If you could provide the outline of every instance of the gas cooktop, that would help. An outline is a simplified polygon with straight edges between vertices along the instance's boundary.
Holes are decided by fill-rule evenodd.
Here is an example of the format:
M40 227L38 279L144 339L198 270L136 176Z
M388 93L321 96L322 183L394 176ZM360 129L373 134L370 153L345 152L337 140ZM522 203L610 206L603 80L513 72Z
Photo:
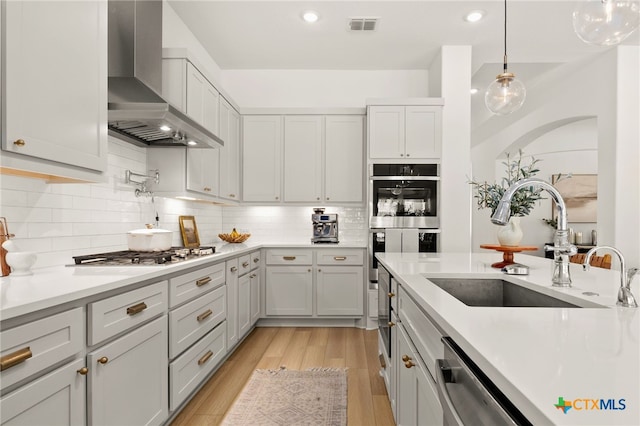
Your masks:
M143 252L127 250L78 256L73 256L75 264L70 266L82 265L83 266L104 266L151 265L172 264L213 254L215 253L215 247L201 247L195 248L173 247L167 251L151 252Z

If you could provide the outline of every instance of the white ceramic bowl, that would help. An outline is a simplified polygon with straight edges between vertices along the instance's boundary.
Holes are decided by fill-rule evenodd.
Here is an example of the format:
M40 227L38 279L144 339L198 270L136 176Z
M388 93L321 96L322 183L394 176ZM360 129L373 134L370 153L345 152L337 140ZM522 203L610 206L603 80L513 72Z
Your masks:
M170 249L172 245L172 236L173 232L169 230L159 229L140 229L129 231L127 234L128 246L129 250L146 252L163 251Z
M24 276L32 274L31 268L37 260L37 256L35 252L8 252L6 255L6 260L7 264L11 267L11 271L10 276Z

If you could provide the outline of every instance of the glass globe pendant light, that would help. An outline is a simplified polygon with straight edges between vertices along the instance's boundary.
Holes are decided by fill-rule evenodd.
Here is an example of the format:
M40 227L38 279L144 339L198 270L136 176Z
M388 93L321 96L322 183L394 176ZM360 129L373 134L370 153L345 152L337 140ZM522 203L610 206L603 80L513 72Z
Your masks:
M640 2L636 0L587 0L580 3L573 12L573 23L574 31L581 40L588 44L609 46L618 44L640 27Z
M516 79L514 74L508 72L507 61L507 4L504 0L504 46L503 73L499 74L494 81L490 84L485 93L485 104L489 110L496 114L503 115L507 115L521 108L524 102L526 95L526 89L524 85L520 80Z

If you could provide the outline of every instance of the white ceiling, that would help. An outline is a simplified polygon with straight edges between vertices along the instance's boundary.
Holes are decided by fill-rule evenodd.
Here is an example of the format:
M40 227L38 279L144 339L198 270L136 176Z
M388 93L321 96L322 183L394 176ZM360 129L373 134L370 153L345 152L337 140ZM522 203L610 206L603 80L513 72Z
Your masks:
M273 1L167 0L222 69L316 69L363 70L427 69L442 45L472 45L474 73L484 70L494 78L501 70L503 48L504 2L500 0L485 1L427 0L402 1L396 0ZM510 71L523 73L532 64L539 68L577 59L602 52L605 48L587 45L580 41L572 30L571 15L576 2L551 0L510 0L508 4L508 48ZM349 17L379 17L378 28L375 32L354 33L347 30ZM485 19L477 23L464 22L465 13L475 9L486 11ZM302 12L309 9L317 11L321 18L314 24L305 23L301 18ZM625 44L640 44L640 37L637 30ZM523 71L518 71L518 64L522 64Z

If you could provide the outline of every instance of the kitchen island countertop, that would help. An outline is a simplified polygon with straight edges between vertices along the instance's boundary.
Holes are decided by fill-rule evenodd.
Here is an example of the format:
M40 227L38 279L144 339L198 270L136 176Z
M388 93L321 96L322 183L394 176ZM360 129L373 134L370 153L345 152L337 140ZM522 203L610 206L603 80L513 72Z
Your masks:
M445 333L451 337L533 424L578 424L587 425L640 424L640 309L615 306L619 277L619 272L596 268L583 272L581 265L570 264L574 287L563 289L551 287L552 260L521 254L516 259L531 268L528 276L508 276L490 266L496 259L496 253L425 253L413 254L383 253L378 255L379 260ZM457 277L502 278L567 301L594 307L572 308L503 308L467 306L431 282L427 277ZM555 407L559 400L574 401L574 406L566 412ZM632 286L633 295L639 296L637 277ZM605 400L605 406L591 402L595 400ZM588 297L585 292L599 293ZM608 409L593 409L595 405Z

